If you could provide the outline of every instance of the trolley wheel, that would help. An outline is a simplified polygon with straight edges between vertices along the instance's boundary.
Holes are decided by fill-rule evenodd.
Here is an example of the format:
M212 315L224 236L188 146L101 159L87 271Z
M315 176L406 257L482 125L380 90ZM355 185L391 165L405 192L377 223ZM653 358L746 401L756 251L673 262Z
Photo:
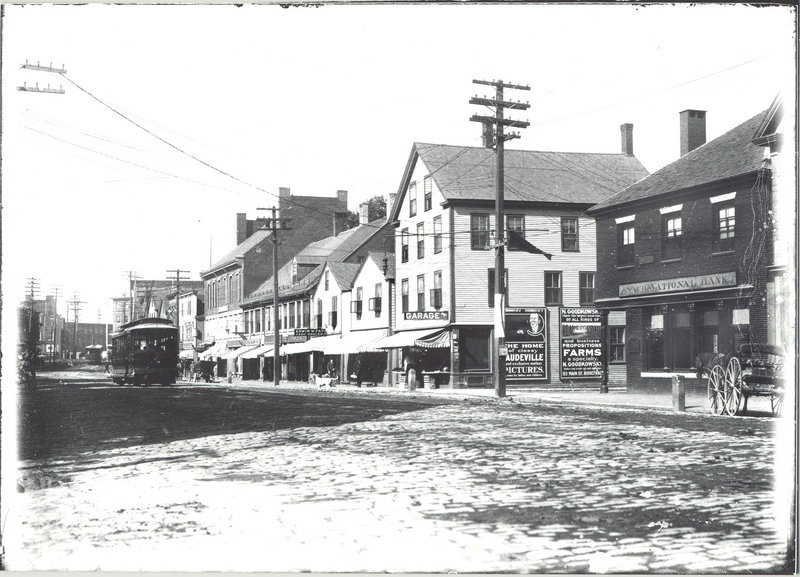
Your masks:
M777 417L781 416L782 412L784 397L782 393L781 394L777 394L770 397L771 408L773 416Z
M709 371L708 382L708 386L707 391L709 408L713 414L718 415L722 414L725 410L725 396L724 392L725 382L725 378L724 371L721 365L717 364Z
M743 381L741 364L738 358L734 356L729 359L725 373L725 408L728 415L734 416L739 413L743 395Z

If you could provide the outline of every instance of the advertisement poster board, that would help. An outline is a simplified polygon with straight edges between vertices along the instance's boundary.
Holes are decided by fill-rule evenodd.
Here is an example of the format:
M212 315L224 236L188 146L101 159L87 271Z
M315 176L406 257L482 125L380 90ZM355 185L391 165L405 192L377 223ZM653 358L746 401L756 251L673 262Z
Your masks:
M561 307L560 312L560 355L561 363L560 374L561 380L586 379L600 379L602 375L602 341L600 312L596 309L584 307L578 308Z
M505 378L507 382L532 381L547 381L549 377L548 331L547 308L540 308L506 309L504 317L505 323L505 344L507 348L507 355L505 361Z

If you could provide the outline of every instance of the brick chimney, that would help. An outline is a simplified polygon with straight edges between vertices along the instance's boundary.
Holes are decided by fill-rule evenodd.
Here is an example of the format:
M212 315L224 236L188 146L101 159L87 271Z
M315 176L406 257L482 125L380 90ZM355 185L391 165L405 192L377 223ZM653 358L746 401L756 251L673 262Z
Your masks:
M633 124L629 123L625 123L620 126L621 134L621 153L627 156L633 156Z
M346 190L337 190L337 199L341 201L345 204L345 208L346 207L348 199L348 191Z
M240 244L246 240L247 236L247 222L246 213L236 213L236 246L240 245Z
M680 155L682 156L702 145L706 143L706 111L688 109L679 113L680 119Z
M364 202L359 205L359 224L365 224L369 223L369 202Z
M279 203L278 208L284 208L284 204L288 206L287 202L291 197L290 187L279 187Z

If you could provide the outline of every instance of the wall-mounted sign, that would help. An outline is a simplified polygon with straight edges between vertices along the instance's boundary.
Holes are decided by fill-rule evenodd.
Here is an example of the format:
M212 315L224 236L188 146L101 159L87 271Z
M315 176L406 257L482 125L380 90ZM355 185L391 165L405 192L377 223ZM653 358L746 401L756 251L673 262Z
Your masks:
M327 332L325 328L294 328L294 336L302 336L313 337L326 336Z
M449 311L413 311L403 313L404 317L404 320L422 320L426 321L437 320L449 320Z
M522 309L505 309L505 345L507 349L507 354L505 358L505 377L508 382L521 381L543 381L549 378L548 328L546 308L526 308Z
M294 343L299 343L308 341L307 337L298 335L281 335L281 344Z
M663 293L684 290L693 290L732 286L736 286L736 271L722 273L657 280L619 285L619 296L623 297Z
M602 377L602 330L600 314L598 310L593 308L571 308L561 307L560 312L560 374L561 380L577 379L596 379Z

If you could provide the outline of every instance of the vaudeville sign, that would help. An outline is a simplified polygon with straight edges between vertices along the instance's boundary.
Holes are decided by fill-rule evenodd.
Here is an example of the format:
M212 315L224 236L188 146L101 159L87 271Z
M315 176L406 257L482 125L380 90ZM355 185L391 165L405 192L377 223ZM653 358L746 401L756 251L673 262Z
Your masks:
M602 347L600 314L595 308L573 308L561 307L560 312L560 325L561 367L560 372L561 380L574 379L594 379L602 377Z
M505 375L506 381L540 381L549 379L548 340L547 309L543 308L510 308L505 310L505 344L507 348L507 354L505 360Z

